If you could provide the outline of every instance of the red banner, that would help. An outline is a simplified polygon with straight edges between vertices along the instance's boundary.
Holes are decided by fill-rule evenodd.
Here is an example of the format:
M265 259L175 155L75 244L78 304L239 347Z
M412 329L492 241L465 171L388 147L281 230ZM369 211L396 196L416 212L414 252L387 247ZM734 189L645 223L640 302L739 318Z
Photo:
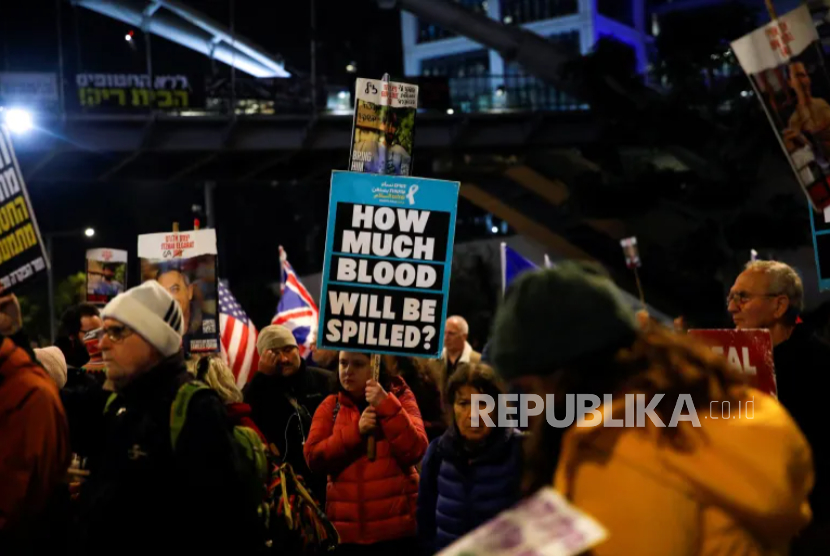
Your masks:
M699 338L711 348L713 352L723 355L740 373L751 375L751 385L762 391L777 397L777 391L771 335L767 329L744 330L728 329L689 330L689 335Z

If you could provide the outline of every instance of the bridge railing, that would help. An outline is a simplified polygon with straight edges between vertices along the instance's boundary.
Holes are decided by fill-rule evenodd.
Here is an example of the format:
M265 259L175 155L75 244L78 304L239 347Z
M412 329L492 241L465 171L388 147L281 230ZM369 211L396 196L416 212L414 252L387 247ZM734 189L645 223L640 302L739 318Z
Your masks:
M287 79L219 78L185 74L148 76L139 74L114 74L88 73L70 76L65 79L61 97L54 74L18 74L12 86L4 86L4 74L0 73L0 106L17 106L43 113L62 114L135 114L159 112L182 116L243 114L248 115L300 115L314 113L345 114L353 111L354 81L320 76L313 92L308 77L294 77ZM419 106L423 111L455 114L512 111L581 111L590 109L585 103L532 76L515 75L481 75L454 77L432 76L402 78L398 80L419 85ZM39 90L42 94L13 94L15 90L26 91ZM37 82L25 83L26 76L36 76ZM55 80L53 91L48 86L49 77Z

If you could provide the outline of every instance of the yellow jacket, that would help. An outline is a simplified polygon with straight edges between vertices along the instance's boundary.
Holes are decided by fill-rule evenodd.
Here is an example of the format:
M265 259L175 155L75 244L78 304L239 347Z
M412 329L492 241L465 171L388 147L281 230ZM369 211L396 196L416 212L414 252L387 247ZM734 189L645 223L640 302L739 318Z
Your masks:
M594 517L609 531L609 538L593 550L593 556L784 555L792 538L809 522L811 515L807 498L814 480L810 446L785 409L776 400L756 390L746 390L745 397L754 400L754 414L723 420L720 404L712 405L712 417L706 409L698 411L701 427L694 427L688 422L678 423L677 436L683 447L672 445L665 438L665 429L657 429L646 416L647 428L573 427L565 434L553 485L583 511ZM623 415L624 399L617 398L612 406L616 415ZM735 415L737 403L732 401L731 412ZM599 408L607 416L608 407Z

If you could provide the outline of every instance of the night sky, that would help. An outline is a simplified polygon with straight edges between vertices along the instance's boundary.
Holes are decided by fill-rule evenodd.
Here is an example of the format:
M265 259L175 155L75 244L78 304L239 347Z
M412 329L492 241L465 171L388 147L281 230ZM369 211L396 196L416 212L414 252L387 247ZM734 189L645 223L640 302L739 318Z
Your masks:
M346 77L345 66L352 61L356 61L361 74L372 75L386 71L394 75L400 73L402 66L399 12L380 10L374 0L317 0L318 68L321 75ZM133 47L123 39L131 27L64 1L61 5L66 70L73 71L80 63L84 71L138 72L145 70L145 56L139 28L134 30L138 36ZM0 68L7 71L55 71L58 66L56 0L29 0L22 2L4 2L0 19ZM235 26L237 32L269 52L283 56L288 68L307 73L310 66L310 3L250 0L234 0ZM211 72L209 58L153 36L152 44L154 72ZM184 3L229 26L232 3L228 0L185 0ZM222 71L227 72L227 66L221 65Z
M256 322L261 322L273 315L275 299L267 285L280 279L276 245L283 244L299 274L318 271L325 228L327 188L324 183L302 187L286 185L277 188L265 186L219 187L215 193L221 276L230 279L233 292ZM203 189L192 184L160 186L123 183L116 180L106 183L30 183L29 190L40 227L46 233L95 227L99 234L91 241L79 236L54 239L56 280L83 269L85 249L92 247L128 248L131 257L130 284L134 286L138 268L135 253L138 234L165 231L177 220L183 230L192 228L193 205L204 205ZM380 10L374 0L317 0L318 74L335 83L347 83L354 78L345 71L346 64L356 62L361 76L398 75L403 71L399 12ZM146 73L145 51L141 30L65 2L60 4L65 75L78 72ZM267 51L283 56L287 70L302 76L310 69L310 3L234 0L235 31ZM4 2L0 19L0 71L58 71L57 9L55 0L27 0L23 2ZM213 68L207 57L153 35L152 42L153 73L179 73L228 76L231 68L218 62ZM230 27L232 3L227 0L185 0L187 4ZM137 38L129 44L123 36L132 29ZM348 157L348 145L343 145L343 170Z

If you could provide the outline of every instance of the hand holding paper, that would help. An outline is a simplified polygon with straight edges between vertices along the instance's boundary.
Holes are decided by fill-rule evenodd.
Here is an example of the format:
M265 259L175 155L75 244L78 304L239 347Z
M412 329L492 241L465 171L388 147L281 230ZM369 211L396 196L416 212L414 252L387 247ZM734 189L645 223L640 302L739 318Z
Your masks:
M532 497L503 513L457 541L441 552L438 556L512 556L527 555L550 556L575 556L603 542L608 536L607 531L591 517L571 505L554 488L544 488Z

